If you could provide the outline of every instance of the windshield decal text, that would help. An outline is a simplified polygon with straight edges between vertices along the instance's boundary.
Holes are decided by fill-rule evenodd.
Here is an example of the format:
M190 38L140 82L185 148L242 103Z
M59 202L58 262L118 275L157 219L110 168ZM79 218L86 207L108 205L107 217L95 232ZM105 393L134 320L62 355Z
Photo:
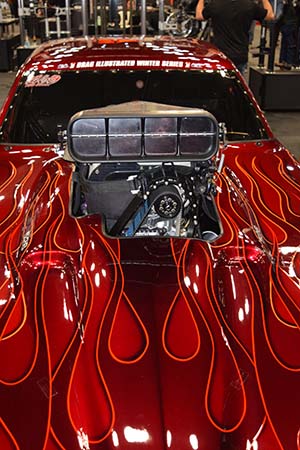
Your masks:
M180 68L184 69L193 67L194 64L189 61L167 60L153 60L143 59L137 60L133 59L127 60L102 60L82 61L72 62L68 64L64 63L64 64L58 66L58 69L77 69L118 68L142 68L147 67L164 68L168 69L171 68Z

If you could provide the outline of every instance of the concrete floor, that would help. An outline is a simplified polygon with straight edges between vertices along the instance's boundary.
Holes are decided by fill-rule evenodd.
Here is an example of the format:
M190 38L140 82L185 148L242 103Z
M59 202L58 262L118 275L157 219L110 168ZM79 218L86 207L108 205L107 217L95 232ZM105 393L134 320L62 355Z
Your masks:
M281 142L284 145L294 154L296 158L300 161L300 111L294 112L285 111L281 112L273 112L267 111L265 115L269 123L274 134ZM0 106L2 104L15 76L15 72L0 72Z

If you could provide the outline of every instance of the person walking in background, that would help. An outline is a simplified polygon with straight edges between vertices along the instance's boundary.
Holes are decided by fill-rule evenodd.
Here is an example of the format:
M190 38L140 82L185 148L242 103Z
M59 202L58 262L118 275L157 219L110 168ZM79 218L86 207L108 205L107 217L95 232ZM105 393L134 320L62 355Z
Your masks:
M283 70L290 70L292 67L297 65L297 57L296 52L297 44L298 24L298 20L296 10L292 0L285 0L283 7L283 11L281 15L278 20L278 24L281 35L281 42L279 60L278 66Z
M203 0L199 0L196 9L196 19L201 20L206 20L211 19L211 23L213 32L213 42L226 56L230 58L244 76L246 70L248 61L249 39L249 34L251 27L252 21L274 20L274 15L272 6L269 0L263 0L259 2L252 0L210 0L206 5Z

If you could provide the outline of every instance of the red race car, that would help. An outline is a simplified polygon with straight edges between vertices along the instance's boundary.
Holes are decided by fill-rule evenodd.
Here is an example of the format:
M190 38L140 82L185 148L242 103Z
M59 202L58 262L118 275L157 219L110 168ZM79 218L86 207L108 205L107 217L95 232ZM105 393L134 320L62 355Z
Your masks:
M77 38L43 44L21 68L0 113L0 450L300 450L300 165L275 138L239 71L216 48L205 42L167 38Z

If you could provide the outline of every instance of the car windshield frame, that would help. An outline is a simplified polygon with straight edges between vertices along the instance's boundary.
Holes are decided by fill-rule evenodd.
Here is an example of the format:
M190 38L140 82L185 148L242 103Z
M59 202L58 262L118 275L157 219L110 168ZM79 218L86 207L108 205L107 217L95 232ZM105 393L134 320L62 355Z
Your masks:
M110 105L140 100L161 103L169 105L201 108L213 114L219 123L225 123L226 131L226 141L231 142L248 142L271 139L257 108L242 83L233 70L192 70L188 71L176 70L167 71L163 70L102 70L100 71L67 71L29 72L22 77L0 129L0 143L11 144L25 144L54 145L59 143L61 134L67 129L68 122L72 115L82 110L99 108ZM85 90L85 95L78 95L80 88L78 84ZM238 129L239 120L245 129ZM47 129L45 124L51 125Z

